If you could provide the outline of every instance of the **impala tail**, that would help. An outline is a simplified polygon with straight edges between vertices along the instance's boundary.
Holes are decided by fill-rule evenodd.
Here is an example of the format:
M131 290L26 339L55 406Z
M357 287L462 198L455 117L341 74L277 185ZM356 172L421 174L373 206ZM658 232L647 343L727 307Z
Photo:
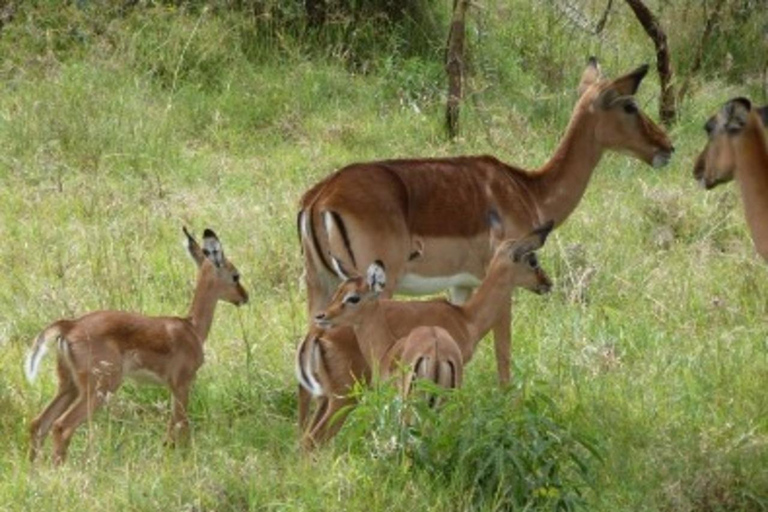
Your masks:
M324 365L323 355L318 336L314 333L310 332L301 343L297 352L295 372L301 386L316 397L324 395L323 387L317 377L317 370Z
M459 377L457 368L453 361L447 360L441 360L430 355L424 355L417 360L412 371L406 378L404 389L408 395L413 391L414 381L419 380L428 380L433 382L443 389L452 389L458 387L458 381ZM430 407L435 407L439 400L439 395L430 392L428 402Z
M40 363L47 352L48 346L52 340L61 338L64 321L59 321L50 325L39 334L32 347L25 358L24 368L25 376L30 383L34 382L39 370Z
M411 393L415 380L429 380L444 389L452 389L460 387L462 382L463 363L460 350L448 333L439 328L428 328L431 332L431 339L427 341L428 347L417 356L412 366L412 370L406 374L403 389L406 395ZM429 394L429 406L434 407L439 400L439 395ZM418 337L408 339L412 342L416 341ZM406 356L409 349L405 348Z

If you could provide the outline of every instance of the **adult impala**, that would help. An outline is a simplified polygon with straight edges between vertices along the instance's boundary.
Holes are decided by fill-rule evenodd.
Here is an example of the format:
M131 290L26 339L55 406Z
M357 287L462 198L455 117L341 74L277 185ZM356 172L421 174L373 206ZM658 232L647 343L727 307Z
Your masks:
M715 116L709 119L705 126L708 136L708 143L697 159L694 169L694 176L707 190L735 178L739 186L746 218L756 250L764 259L768 260L768 137L766 131L768 124L768 107L754 108L747 98L734 98L726 103Z
M325 310L313 317L320 328L334 328L319 336L315 334L307 337L300 346L297 361L297 372L301 385L314 395L326 399L327 404L321 401L318 411L305 433L304 446L322 442L333 436L341 425L341 418L334 419L337 412L353 402L347 395L348 388L360 375L346 375L336 367L343 358L337 356L349 350L347 337L339 327L346 326L353 328L363 357L368 368L378 368L386 375L391 369L403 338L420 326L436 326L446 330L460 350L461 361L465 365L470 361L479 342L490 330L514 287L523 287L541 294L550 290L551 282L545 272L540 268L534 251L542 246L553 225L551 221L520 240L507 240L499 244L482 283L464 305L455 305L445 300L411 301L379 300L386 288L387 274L381 261L375 261L369 266L366 277L356 275L347 279L340 284ZM344 265L336 260L335 265L344 273ZM346 366L344 370L348 371L354 367Z
M479 284L492 255L488 238L487 215L495 203L509 237L519 237L551 218L556 226L564 222L581 200L592 173L606 150L625 152L657 168L667 164L674 150L666 134L640 110L634 96L649 67L644 65L618 79L604 80L596 60L591 58L579 85L580 94L564 136L551 159L537 170L527 171L506 164L490 156L397 160L352 164L337 171L304 193L297 220L304 256L310 318L323 309L342 277L329 255L336 255L346 266L362 272L376 259L384 262L391 282L388 293L429 294L448 288L455 303L462 303ZM508 297L493 330L500 383L508 383L510 376L510 307Z
M58 464L65 460L69 443L77 427L102 405L107 397L117 391L126 376L148 379L168 386L172 394L172 415L168 430L169 441L174 442L188 431L187 406L189 391L196 374L204 359L203 346L211 327L217 302L223 300L238 305L246 304L249 296L239 281L239 271L225 258L221 244L211 229L204 230L202 249L185 228L188 251L198 266L197 283L189 315L185 317L151 317L120 311L104 311L92 312L74 320L59 320L46 327L37 338L25 361L25 372L31 383L36 376L48 344L55 341L57 352L58 394L30 426L31 441L30 458L33 462L47 434L53 429L54 462Z

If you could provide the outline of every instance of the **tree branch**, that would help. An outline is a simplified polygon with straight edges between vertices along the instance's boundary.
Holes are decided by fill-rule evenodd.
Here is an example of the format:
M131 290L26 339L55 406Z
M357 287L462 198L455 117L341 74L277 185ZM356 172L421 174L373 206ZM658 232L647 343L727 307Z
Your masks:
M625 0L630 7L648 35L654 43L656 49L657 67L661 84L660 111L660 118L665 125L670 125L676 120L676 114L675 97L672 85L672 72L667 37L655 15L649 10L642 0Z

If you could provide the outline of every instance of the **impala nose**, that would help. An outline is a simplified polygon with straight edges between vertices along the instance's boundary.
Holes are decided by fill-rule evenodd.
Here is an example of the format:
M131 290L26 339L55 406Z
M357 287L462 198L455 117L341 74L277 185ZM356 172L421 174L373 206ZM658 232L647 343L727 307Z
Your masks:
M314 321L317 326L321 328L328 328L332 325L331 324L327 319L325 313L319 313L314 316Z

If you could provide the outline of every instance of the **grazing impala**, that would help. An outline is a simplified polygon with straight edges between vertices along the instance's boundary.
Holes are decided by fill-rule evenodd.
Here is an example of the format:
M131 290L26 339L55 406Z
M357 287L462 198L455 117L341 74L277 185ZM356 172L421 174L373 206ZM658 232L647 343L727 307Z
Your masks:
M463 364L470 361L479 342L491 329L500 309L508 306L505 297L509 297L514 287L524 287L539 293L546 293L552 287L549 278L539 266L534 251L542 246L553 225L551 221L519 241L507 240L499 244L485 277L480 286L464 305L454 305L445 300L409 301L381 300L387 279L384 264L377 260L369 266L366 277L356 276L348 278L340 284L326 309L314 317L316 324L325 329L344 326L352 327L368 369L379 367L385 375L390 369L393 360L398 354L393 348L418 326L437 326L446 330L458 346ZM347 395L348 386L361 374L349 376L334 368L338 357L332 359L327 356L336 354L328 348L334 348L338 338L340 350L347 351L348 338L342 329L332 329L321 335L309 335L299 348L297 371L301 384L316 396L325 397L327 403L321 402L318 411L305 433L305 446L325 441L336 433L341 423L341 419L328 424L340 409L353 402ZM334 264L344 273L344 266L337 259ZM333 378L340 375L340 380Z
M657 168L667 164L674 150L666 134L640 111L634 96L649 67L644 66L614 80L603 80L596 59L591 59L578 88L581 93L564 136L551 159L538 170L526 171L487 156L382 161L347 165L304 193L297 220L304 255L310 317L323 309L343 276L334 261L362 273L375 260L384 262L391 284L385 294L390 297L393 293L426 294L449 288L454 303L462 303L479 283L492 256L485 222L492 204L496 205L509 237L519 237L552 218L556 226L562 224L580 202L592 173L606 150L623 151ZM499 378L503 385L510 379L510 297L498 299L503 303L493 327Z
M31 438L30 459L34 461L48 432L53 429L54 463L63 463L73 433L109 396L117 391L126 376L146 378L168 386L172 394L172 416L168 430L169 441L173 442L188 433L187 404L190 387L204 359L203 346L211 327L217 302L221 299L239 306L248 302L248 294L240 283L237 268L225 258L221 243L211 229L204 230L202 249L184 227L189 253L198 265L197 284L189 315L185 317L151 317L120 311L100 311L87 314L75 320L58 320L42 331L28 355L25 364L25 372L31 383L36 376L48 343L56 341L59 388L56 396L39 416L33 420L30 429Z
M761 109L753 108L750 101L745 98L736 98L727 102L716 115L709 119L705 127L708 134L708 142L696 161L693 175L705 188L710 189L735 178L739 185L746 218L756 250L764 259L768 260L768 136L765 131L768 126L768 106Z

